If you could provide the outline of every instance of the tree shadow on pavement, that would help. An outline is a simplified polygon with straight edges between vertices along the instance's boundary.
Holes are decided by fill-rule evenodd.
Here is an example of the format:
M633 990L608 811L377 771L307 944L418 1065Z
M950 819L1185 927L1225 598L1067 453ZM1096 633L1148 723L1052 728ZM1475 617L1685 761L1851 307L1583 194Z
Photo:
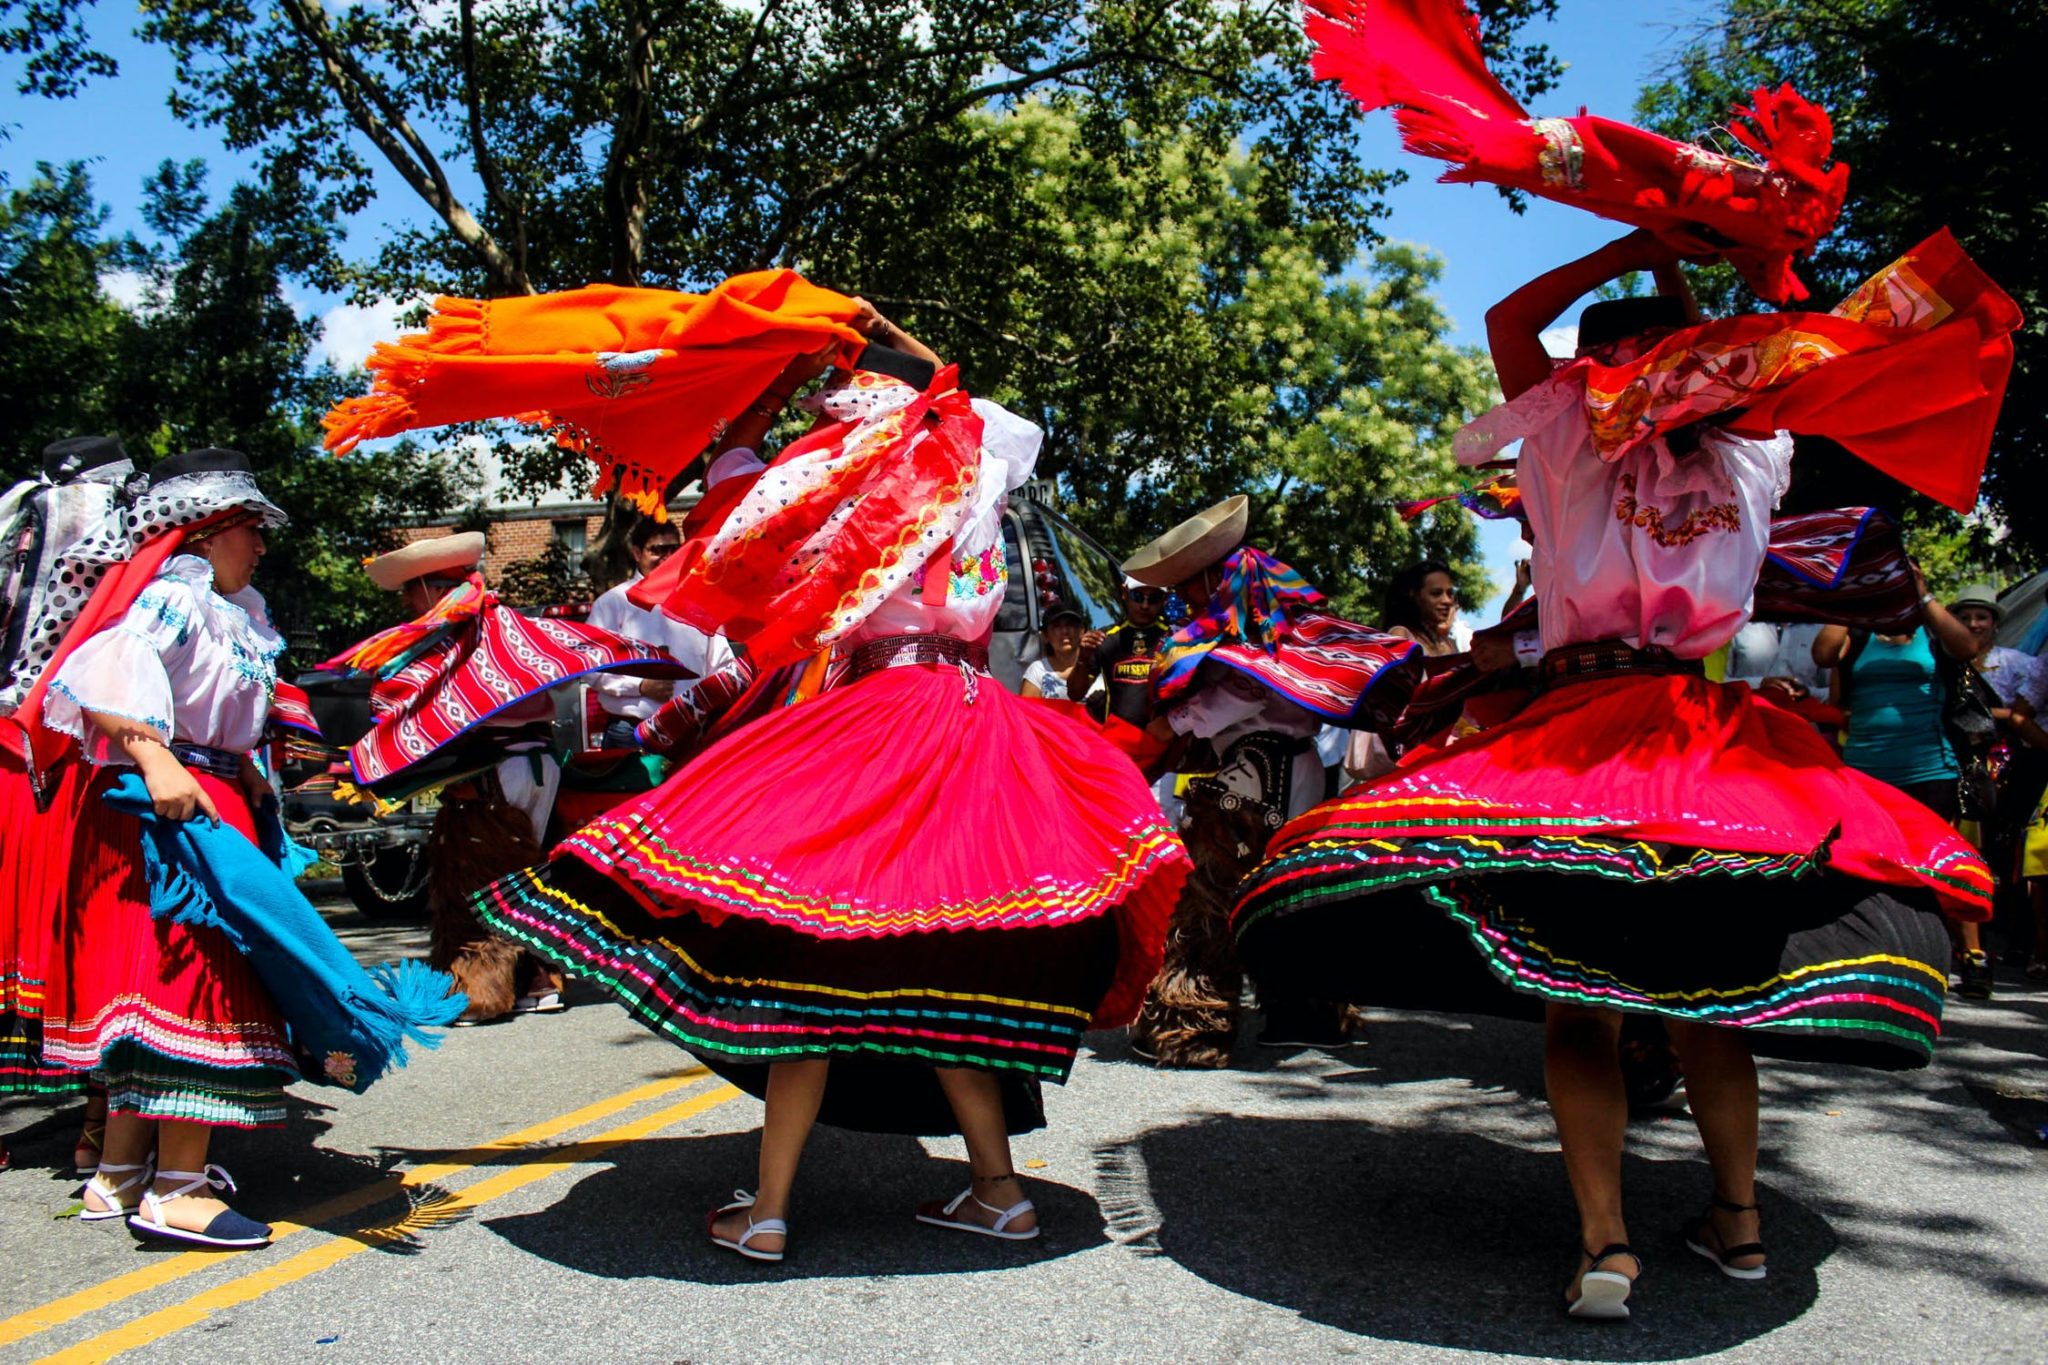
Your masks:
M1349 1121L1215 1117L1098 1149L1099 1186L1112 1234L1141 1253L1162 1254L1208 1282L1345 1331L1381 1340L1571 1360L1657 1361L1711 1354L1758 1338L1802 1316L1817 1297L1817 1266L1837 1249L1836 1235L1819 1213L1767 1186L1761 1192L1772 1272L1761 1284L1729 1281L1684 1247L1676 1229L1699 1210L1710 1181L1704 1161L1623 1160L1634 1246L1648 1264L1630 1324L1596 1325L1567 1320L1558 1303L1574 1262L1575 1216L1558 1157L1452 1130L1377 1129Z
M919 1224L912 1216L917 1203L953 1196L969 1183L965 1162L931 1157L915 1138L857 1133L820 1126L811 1136L799 1178L787 1260L778 1264L748 1261L710 1244L704 1232L705 1213L729 1201L734 1186L753 1186L759 1135L751 1132L639 1141L614 1150L612 1167L579 1180L562 1199L535 1213L483 1219L481 1224L536 1257L585 1274L619 1278L651 1277L717 1285L810 1279L863 1280L881 1276L986 1272L1034 1264L1104 1245L1104 1221L1095 1200L1085 1191L1035 1177L1025 1180L1043 1229L1038 1240L1012 1242Z

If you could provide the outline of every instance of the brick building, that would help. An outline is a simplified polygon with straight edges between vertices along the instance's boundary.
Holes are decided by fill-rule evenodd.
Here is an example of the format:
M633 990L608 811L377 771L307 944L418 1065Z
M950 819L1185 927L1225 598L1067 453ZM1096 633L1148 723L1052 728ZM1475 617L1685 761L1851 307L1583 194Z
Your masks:
M605 505L600 501L562 501L526 506L499 506L485 509L487 545L484 567L487 582L496 587L509 566L541 556L552 543L563 543L573 558L579 561L587 546L598 538L604 521ZM476 525L473 517L445 517L401 528L402 543L446 535ZM679 521L700 497L695 484L669 506L671 517Z

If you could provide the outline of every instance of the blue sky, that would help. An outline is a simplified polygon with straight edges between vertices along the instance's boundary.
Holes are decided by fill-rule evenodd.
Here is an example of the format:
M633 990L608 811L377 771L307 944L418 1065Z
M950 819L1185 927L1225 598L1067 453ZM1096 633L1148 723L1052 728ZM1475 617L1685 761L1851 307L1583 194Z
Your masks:
M208 160L216 188L230 183L238 166L211 131L185 128L165 108L172 75L169 57L129 37L135 11L108 3L94 17L101 41L121 62L120 76L93 86L82 99L57 104L13 95L18 59L0 60L0 77L9 93L3 115L11 136L0 147L0 171L18 184L38 161L90 160L98 192L114 211L114 229L139 229L140 182L163 158ZM1483 344L1483 315L1489 304L1544 267L1587 251L1621 232L1619 226L1538 200L1516 216L1491 188L1434 184L1438 164L1400 152L1391 117L1381 113L1363 121L1360 136L1374 164L1406 168L1412 178L1388 197L1393 215L1381 225L1389 237L1423 244L1446 260L1438 293L1454 322L1456 341ZM1534 114L1573 114L1582 106L1610 117L1628 118L1636 93L1710 6L1701 0L1562 0L1559 18L1528 30L1570 65L1560 88L1538 101ZM339 308L336 300L308 296L301 303L328 314L331 347L340 359L359 357L388 324L377 312ZM388 173L379 178L383 196L352 232L359 251L368 255L381 225L425 219L426 209ZM1482 523L1482 546L1488 566L1503 582L1511 566L1516 538L1511 523Z

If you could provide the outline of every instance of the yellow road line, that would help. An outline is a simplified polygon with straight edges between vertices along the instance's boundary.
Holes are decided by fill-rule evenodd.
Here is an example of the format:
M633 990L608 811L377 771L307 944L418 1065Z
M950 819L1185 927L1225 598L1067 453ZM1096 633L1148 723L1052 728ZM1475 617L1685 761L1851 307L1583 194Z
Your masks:
M351 1257L395 1241L594 1158L612 1148L639 1139L742 1095L731 1085L721 1086L632 1122L533 1159L468 1186L432 1208L414 1209L393 1223L362 1228L235 1279L41 1359L36 1365L71 1365L104 1361L200 1323L217 1311L245 1304L277 1289L306 1278Z
M355 1212L396 1195L402 1188L444 1180L500 1155L541 1142L702 1080L709 1074L705 1067L693 1066L675 1075L655 1081L452 1155L447 1161L391 1174L364 1187L335 1196L273 1224L273 1242ZM5 1346L198 1271L223 1264L218 1252L197 1251L166 1256L145 1268L129 1272L0 1321L0 1346Z

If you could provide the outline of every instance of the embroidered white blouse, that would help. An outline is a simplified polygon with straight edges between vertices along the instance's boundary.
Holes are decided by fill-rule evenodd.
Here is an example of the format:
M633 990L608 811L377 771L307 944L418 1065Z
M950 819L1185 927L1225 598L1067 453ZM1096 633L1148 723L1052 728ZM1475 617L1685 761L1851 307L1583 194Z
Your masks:
M82 644L60 667L51 683L44 716L51 728L79 738L90 761L117 766L128 761L83 715L88 710L123 716L155 731L166 742L198 744L238 754L252 752L263 736L285 641L271 626L262 597L252 587L225 596L214 589L211 564L204 558L182 553L169 559L119 620Z
M587 616L587 623L636 642L659 647L702 679L733 659L732 649L723 635L710 635L657 611L638 607L627 598L627 590L640 579L638 575L599 596ZM641 678L605 672L593 680L601 706L607 714L637 721L649 719L661 703L641 693Z
M1547 418L1524 433L1517 473L1534 547L1532 573L1544 650L1607 639L1668 649L1681 658L1703 658L1728 642L1751 616L1755 586L1768 548L1771 514L1788 484L1793 441L1785 431L1760 442L1707 428L1695 453L1675 457L1660 440L1641 445L1610 462L1597 457L1581 402L1554 404L1549 381L1506 407L1512 409L1535 397L1525 412Z

